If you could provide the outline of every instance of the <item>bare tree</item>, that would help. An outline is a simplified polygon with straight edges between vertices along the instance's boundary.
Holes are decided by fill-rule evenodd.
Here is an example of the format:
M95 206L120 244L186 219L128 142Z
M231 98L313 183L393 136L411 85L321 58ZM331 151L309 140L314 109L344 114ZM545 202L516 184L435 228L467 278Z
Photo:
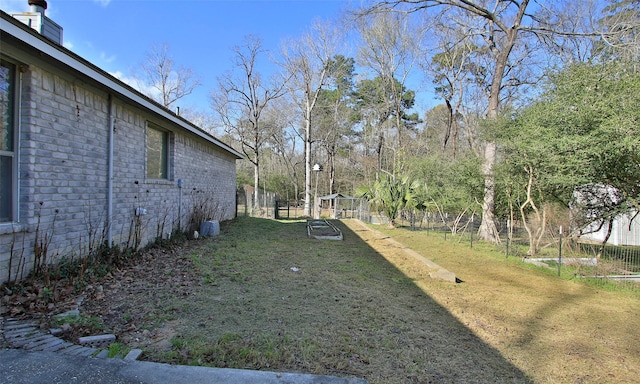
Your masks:
M292 105L290 100L283 97L272 103L266 113L270 122L275 127L273 134L269 140L269 145L272 151L277 155L282 167L279 171L281 174L286 173L291 181L293 188L293 196L297 203L300 197L300 184L299 169L304 162L303 156L297 149L301 139L298 131L294 129L296 122L299 118L296 107ZM289 200L289 195L286 199Z
M330 64L329 77L329 86L320 93L319 106L314 114L317 124L319 140L327 155L327 165L325 169L328 175L329 185L328 189L329 193L337 192L335 183L336 177L336 161L339 151L347 146L346 141L349 136L353 135L353 126L356 119L353 107L355 64L355 59L336 54Z
M190 68L182 67L177 67L169 53L169 48L167 44L153 46L146 56L146 60L141 66L143 74L144 89L148 90L147 95L157 101L167 108L172 108L173 104L177 101L193 92L195 88L201 85L199 78L195 76Z
M184 118L202 129L210 134L214 136L220 136L224 134L224 132L218 124L217 119L211 110L207 111L193 108L177 108L176 111L178 115Z
M490 60L483 63L486 67L487 100L486 115L488 121L493 122L498 121L502 99L504 97L505 81L513 67L512 62L514 49L519 41L522 31L529 28L522 23L526 16L531 16L526 13L530 0L523 0L519 2L495 0L492 5L487 1L455 0L396 0L392 1L383 1L368 9L365 13L381 11L398 11L412 13L424 11L444 6L444 11L438 16L447 16L458 17L458 12L466 17L465 29L468 35L477 36L476 43L487 53ZM479 235L481 239L493 242L500 242L495 221L495 183L494 168L497 156L497 147L495 141L490 141L485 144L484 155L484 163L482 170L485 178L484 195L482 206L482 220L479 231ZM533 24L534 19L529 19ZM452 22L457 23L453 18Z
M303 134L305 161L305 187L304 208L303 215L311 216L310 204L311 200L311 158L312 144L315 139L313 135L314 126L312 120L313 112L316 107L321 91L327 84L331 60L337 51L340 35L335 27L329 24L316 21L310 31L297 40L290 41L285 45L282 55L282 64L287 74L291 76L290 89L292 96L297 102L301 111L304 125Z
M580 51L575 57L584 57L587 45L582 41L574 38L594 36L585 21L590 19L587 9L594 1L586 0L577 2L580 6L563 7L536 2L536 7L531 6L531 0L512 1L496 0L387 0L379 2L365 10L364 14L389 11L420 15L431 22L437 20L464 31L465 40L453 39L451 49L471 41L474 46L473 62L480 70L474 75L475 87L485 91L485 114L488 127L496 128L500 127L500 115L523 95L523 90L542 75L541 64L543 57L534 50L542 43L554 42L557 49L568 51L571 44ZM499 242L495 218L495 182L494 169L497 157L497 146L494 140L488 140L484 146L482 171L484 176L484 197L482 203L482 220L478 234L484 241ZM617 0L616 3L627 5L636 3L636 0Z
M240 142L243 152L254 167L255 207L259 210L259 191L260 157L262 148L272 135L275 127L263 123L262 115L270 103L284 94L284 81L273 81L266 83L256 69L259 56L265 52L262 48L262 42L257 36L246 36L243 46L237 46L233 47L235 72L229 72L218 78L218 85L212 96L212 106L221 120L227 132L233 135Z
M595 26L598 18L602 11L601 2L594 0L586 0L584 1L569 1L538 3L535 17L539 24L537 35L545 47L546 54L544 62L547 68L559 67L571 63L591 61L597 53L596 45L598 40L601 36L596 30ZM562 33L548 33L552 31Z
M436 53L432 55L429 51L425 51L425 59L418 62L423 70L432 75L436 93L444 100L447 112L441 144L442 153L446 153L448 147L451 148L451 157L455 158L459 150L459 141L466 129L467 139L474 134L470 119L472 115L469 111L478 105L472 101L472 97L477 96L478 88L473 86L479 83L484 71L484 67L477 64L474 56L479 55L479 48L473 41L472 36L465 36L465 31L458 26L445 23L436 23L430 38L437 42ZM474 149L472 144L469 149Z
M601 43L600 50L608 54L612 57L637 63L640 57L640 1L636 0L611 0L609 5L604 9L605 15L599 21L601 32Z

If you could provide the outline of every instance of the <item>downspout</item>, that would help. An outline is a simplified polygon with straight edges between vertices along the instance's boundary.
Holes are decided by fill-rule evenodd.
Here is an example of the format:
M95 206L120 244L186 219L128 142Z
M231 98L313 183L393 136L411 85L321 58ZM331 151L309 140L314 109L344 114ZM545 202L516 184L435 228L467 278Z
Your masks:
M21 157L21 151L22 119L23 121L22 112L23 75L27 68L28 67L20 65L17 72L18 82L16 102L14 108L15 116L17 116L16 123L17 123L14 144L14 162L12 172L13 173L12 180L16 194L13 198L12 205L12 209L15 214L12 218L13 223L20 223L22 218L20 209L19 196L21 196L21 185L20 166L22 158ZM9 270L9 283L10 281L11 270ZM24 220L24 224L29 221Z
M113 206L113 165L114 161L113 157L114 147L114 141L115 121L113 115L114 104L112 95L108 94L108 111L109 131L108 155L107 159L108 163L108 174L107 197L107 231L106 235L107 247L112 247L112 228Z
M182 228L182 207L183 187L183 181L182 179L178 179L177 185L179 189L179 196L178 217L178 229L180 232L184 232Z

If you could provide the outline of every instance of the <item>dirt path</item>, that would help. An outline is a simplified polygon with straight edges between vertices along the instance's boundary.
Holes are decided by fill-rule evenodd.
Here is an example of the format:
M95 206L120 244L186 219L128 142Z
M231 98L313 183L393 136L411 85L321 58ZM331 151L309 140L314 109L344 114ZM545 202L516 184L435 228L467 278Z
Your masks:
M366 231L355 220L344 223L390 262L410 276L420 288L483 340L498 350L508 360L541 383L637 383L640 372L640 300L627 294L599 290L577 282L562 280L547 273L496 258L489 258L466 246L432 239L428 240L420 239L424 234L401 230ZM444 283L424 278L425 270L385 239L391 233L398 242L410 244L413 249L453 272L465 282L458 284Z

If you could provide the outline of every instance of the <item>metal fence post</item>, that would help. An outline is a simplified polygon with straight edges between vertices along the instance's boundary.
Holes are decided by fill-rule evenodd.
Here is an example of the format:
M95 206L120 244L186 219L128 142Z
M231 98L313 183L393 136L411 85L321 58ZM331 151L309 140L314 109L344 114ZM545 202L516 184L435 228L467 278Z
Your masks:
M558 275L559 277L561 273L562 257L562 238L563 230L562 226L560 226L559 231L559 249L558 268Z
M510 227L510 221L508 218L506 221L506 230L507 234L506 245L505 258L508 258L509 252L510 235L511 231L510 233L511 228Z

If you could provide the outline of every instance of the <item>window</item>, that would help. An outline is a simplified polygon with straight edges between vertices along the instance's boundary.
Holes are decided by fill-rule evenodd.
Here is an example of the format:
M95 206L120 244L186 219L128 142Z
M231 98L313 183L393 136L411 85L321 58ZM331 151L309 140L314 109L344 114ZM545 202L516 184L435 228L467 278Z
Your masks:
M168 157L169 133L148 124L146 146L147 154L146 164L147 170L147 178L154 179L168 179Z
M0 222L8 222L14 220L14 200L16 183L15 182L15 144L16 120L16 66L9 62L0 59Z

